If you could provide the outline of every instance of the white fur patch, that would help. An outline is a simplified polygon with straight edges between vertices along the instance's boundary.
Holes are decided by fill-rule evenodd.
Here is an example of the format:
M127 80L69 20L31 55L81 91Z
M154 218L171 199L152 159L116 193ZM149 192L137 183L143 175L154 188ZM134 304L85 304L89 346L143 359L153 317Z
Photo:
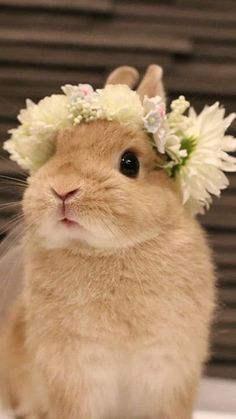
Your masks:
M137 235L134 237L130 237L118 230L115 226L108 222L104 223L98 220L93 220L90 222L87 220L79 220L80 225L76 226L67 226L51 220L50 218L45 218L42 223L39 229L39 235L42 240L42 244L46 249L65 248L69 247L72 242L79 242L95 248L114 248L118 249L130 247L143 241L151 239L159 233L156 231L146 231Z

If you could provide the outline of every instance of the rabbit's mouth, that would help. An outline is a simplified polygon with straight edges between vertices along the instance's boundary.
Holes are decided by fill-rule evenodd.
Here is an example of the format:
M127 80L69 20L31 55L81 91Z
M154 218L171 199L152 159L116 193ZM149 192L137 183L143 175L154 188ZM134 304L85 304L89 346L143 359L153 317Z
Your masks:
M66 217L58 221L62 224L70 228L71 227L80 227L80 226L77 222Z

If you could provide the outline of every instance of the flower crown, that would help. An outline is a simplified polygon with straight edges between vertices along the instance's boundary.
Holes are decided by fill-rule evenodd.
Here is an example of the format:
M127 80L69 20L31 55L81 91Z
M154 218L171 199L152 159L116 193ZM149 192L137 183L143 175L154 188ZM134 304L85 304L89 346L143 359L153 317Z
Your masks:
M222 171L236 172L236 158L227 154L236 150L236 139L231 136L225 135L225 132L235 118L235 114L231 114L225 118L225 110L216 103L211 106L206 106L198 116L193 107L185 114L190 105L183 95L170 103L170 112L166 113L166 107L161 97L157 96L150 98L144 97L143 103L137 93L125 85L108 85L103 89L94 90L89 84L74 85L66 85L62 87L63 94L46 97L36 104L29 100L26 101L26 108L20 111L18 118L20 125L15 129L10 130L11 138L5 142L4 147L10 154L11 159L15 161L23 168L32 173L42 166L53 153L55 148L55 138L58 130L99 119L105 119L109 121L118 121L121 125L131 126L141 129L148 133L151 142L159 157L157 166L161 167L178 183L182 196L183 204L187 206L193 214L204 212L204 207L208 208L212 200L211 194L220 196L220 191L228 186L228 180Z

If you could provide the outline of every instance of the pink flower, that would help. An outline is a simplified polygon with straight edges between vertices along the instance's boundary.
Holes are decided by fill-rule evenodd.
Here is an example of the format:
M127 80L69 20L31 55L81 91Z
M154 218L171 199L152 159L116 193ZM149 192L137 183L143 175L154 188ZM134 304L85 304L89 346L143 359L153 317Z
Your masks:
M153 134L157 132L162 125L166 117L165 106L164 102L163 102L161 97L157 96L152 98L145 97L143 103L144 111L144 115L143 119L144 125L148 132L153 133Z
M164 119L165 117L165 104L160 96L156 96L151 98L149 98L146 96L145 96L143 101L144 113L145 115L149 113L151 111L158 110L160 114L160 117Z
M162 122L162 118L160 117L160 113L159 109L156 109L152 110L143 118L144 126L147 130L148 132L153 133L153 134L157 132Z
M91 97L93 95L94 91L91 85L87 84L83 84L75 85L77 86L66 84L68 85L63 86L62 89L66 96L70 97L72 100L73 101L77 99L78 98L82 99Z
M162 101L158 106L157 104L157 107L159 111L160 118L164 120L166 115L165 105Z
M89 96L93 93L93 89L91 85L87 84L79 84L78 87L77 93L80 97L84 97Z

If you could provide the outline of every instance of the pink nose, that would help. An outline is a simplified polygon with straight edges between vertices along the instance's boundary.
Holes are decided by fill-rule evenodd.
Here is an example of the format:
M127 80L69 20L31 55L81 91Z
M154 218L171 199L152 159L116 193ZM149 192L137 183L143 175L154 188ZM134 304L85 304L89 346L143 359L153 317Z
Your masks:
M68 199L74 196L79 190L79 188L68 191L69 192L61 193L57 192L54 188L51 188L51 190L54 196L58 197L60 199L64 202Z

